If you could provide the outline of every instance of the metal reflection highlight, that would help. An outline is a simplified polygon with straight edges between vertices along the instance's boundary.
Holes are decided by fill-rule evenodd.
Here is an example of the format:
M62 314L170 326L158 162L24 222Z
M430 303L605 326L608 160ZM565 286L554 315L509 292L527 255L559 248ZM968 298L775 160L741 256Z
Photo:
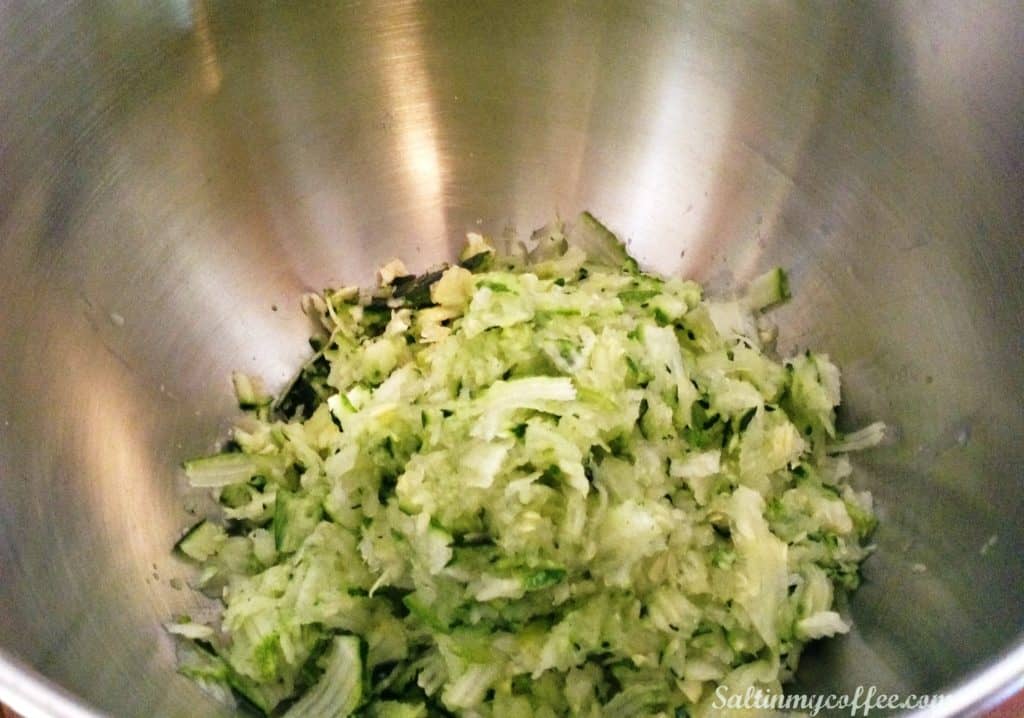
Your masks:
M381 21L384 27L401 29L385 31L380 37L384 87L389 109L391 129L396 139L396 147L404 176L404 184L411 195L420 219L420 236L426 238L443 238L448 234L442 202L444 176L432 89L425 61L428 56L424 47L422 27L423 21L418 17L419 9L415 3L399 4L384 5Z
M206 0L193 0L191 10L195 40L200 58L200 88L206 94L215 94L220 90L223 80L223 72L218 57L210 26Z

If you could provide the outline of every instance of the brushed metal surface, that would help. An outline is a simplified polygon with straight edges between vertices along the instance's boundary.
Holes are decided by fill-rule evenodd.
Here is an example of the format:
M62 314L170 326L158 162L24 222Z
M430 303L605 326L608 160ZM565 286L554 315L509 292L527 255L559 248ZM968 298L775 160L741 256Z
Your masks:
M879 417L898 428L897 441L862 458L857 482L874 490L882 518L865 585L852 602L855 633L809 652L796 688L817 693L874 685L887 692L950 694L932 716L976 713L1024 683L1023 521L1024 257L1024 5L1018 2L463 2L53 1L0 3L0 698L28 716L211 716L223 713L173 670L172 650L159 621L195 607L195 597L170 585L190 574L168 551L187 520L177 462L210 447L235 414L227 376L233 367L258 372L279 386L304 357L305 325L296 306L300 292L336 282L368 281L379 262L399 254L416 270L450 257L466 230L525 230L587 207L627 238L645 265L728 287L778 262L791 269L796 298L778 314L783 349L825 348L845 370L846 427Z

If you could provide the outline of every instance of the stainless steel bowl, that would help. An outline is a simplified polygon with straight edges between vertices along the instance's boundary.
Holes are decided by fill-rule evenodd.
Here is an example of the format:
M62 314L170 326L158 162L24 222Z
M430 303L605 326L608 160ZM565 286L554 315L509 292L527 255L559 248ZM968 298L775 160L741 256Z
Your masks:
M255 371L279 385L304 357L305 327L296 305L300 292L337 282L367 281L377 263L399 254L417 269L450 257L466 230L525 230L588 207L626 237L648 266L725 286L779 263L791 267L796 299L778 314L784 350L825 347L845 370L846 426L881 417L899 430L891 445L862 457L858 482L874 490L883 519L864 585L851 604L857 630L808 654L796 689L819 694L872 686L889 693L947 693L949 700L922 716L975 715L1024 684L1024 490L1024 344L1024 124L1024 5L1018 2L501 2L330 2L49 1L0 3L0 698L29 715L209 716L224 713L174 671L172 650L159 621L195 607L191 593L173 588L190 574L168 551L187 519L177 462L209 447L235 413L227 379L232 367Z

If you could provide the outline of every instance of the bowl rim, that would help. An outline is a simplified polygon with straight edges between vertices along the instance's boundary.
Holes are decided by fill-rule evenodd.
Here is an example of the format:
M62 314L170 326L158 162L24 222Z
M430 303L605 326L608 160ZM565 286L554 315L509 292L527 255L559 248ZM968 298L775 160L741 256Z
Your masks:
M954 685L950 691L943 693L943 700L937 704L903 714L904 718L945 718L982 716L1024 689L1024 632L1021 632L1007 649ZM42 674L29 664L0 647L0 701L26 718L102 718L106 714Z

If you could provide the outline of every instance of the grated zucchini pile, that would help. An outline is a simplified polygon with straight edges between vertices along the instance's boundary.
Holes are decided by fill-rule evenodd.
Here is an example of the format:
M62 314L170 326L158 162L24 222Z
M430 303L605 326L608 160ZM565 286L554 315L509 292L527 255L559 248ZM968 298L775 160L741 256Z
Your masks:
M777 362L762 345L771 335L760 313L789 296L785 273L777 268L753 281L739 300L708 301L697 283L643 273L611 233L586 212L569 225L557 221L535 233L529 244L494 245L472 234L459 264L413 278L396 262L383 267L378 290L345 288L306 298L304 306L322 328L313 339L316 354L275 402L251 378L236 373L235 389L247 416L236 425L228 452L185 463L192 486L213 490L223 514L192 527L176 550L201 566L196 586L223 600L222 617L209 625L182 617L167 627L181 638L180 671L226 701L240 698L261 712L299 716L414 717L707 716L718 686L779 691L808 641L848 631L835 602L856 586L874 522L870 496L850 488L848 451L872 446L883 437L881 423L842 437L834 424L840 393L839 371L824 354L807 353Z

